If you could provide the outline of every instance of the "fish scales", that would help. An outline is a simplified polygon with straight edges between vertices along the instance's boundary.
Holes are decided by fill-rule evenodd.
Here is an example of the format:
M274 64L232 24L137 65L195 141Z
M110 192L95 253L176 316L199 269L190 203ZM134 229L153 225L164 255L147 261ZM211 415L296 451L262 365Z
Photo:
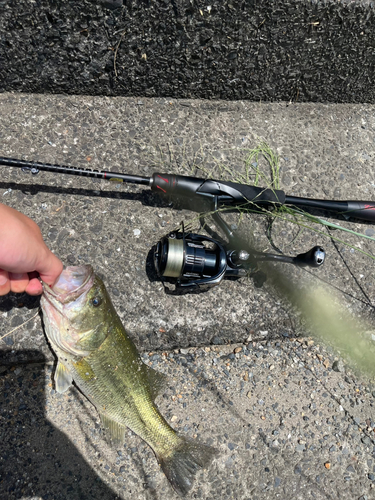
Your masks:
M101 346L87 356L69 364L75 381L78 386L96 407L100 414L104 414L119 424L128 427L153 447L167 451L171 447L170 442L176 443L181 441L169 426L156 407L152 397L150 387L144 384L144 380L148 377L147 372L148 368L141 360L131 340L121 324L112 329Z
M195 474L209 464L216 452L213 448L190 440L175 432L160 413L154 401L166 377L143 363L135 346L127 334L111 302L102 280L95 275L91 266L68 266L52 288L44 283L44 293L41 300L46 334L58 359L56 370L54 375L56 392L64 393L74 381L82 392L98 410L104 427L108 430L114 443L123 443L127 426L151 446L163 470L174 489L181 495L186 495L192 487Z

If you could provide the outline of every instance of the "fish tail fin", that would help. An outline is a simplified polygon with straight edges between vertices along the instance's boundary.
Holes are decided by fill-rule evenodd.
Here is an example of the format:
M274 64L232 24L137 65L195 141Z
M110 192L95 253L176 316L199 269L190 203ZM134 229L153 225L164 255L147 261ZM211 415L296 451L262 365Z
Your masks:
M176 492L184 496L187 494L193 485L194 478L198 471L208 466L217 453L217 450L209 446L191 441L185 438L181 438L182 442L167 456L158 456L160 464L166 476Z

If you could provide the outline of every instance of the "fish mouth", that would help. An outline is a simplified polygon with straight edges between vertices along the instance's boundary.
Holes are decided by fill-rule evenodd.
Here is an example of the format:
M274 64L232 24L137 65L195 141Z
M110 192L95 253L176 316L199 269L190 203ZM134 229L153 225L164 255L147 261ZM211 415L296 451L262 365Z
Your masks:
M69 266L64 269L53 286L51 287L45 283L43 283L45 297L56 306L59 304L66 304L75 300L85 292L89 290L93 284L94 280L94 272L91 265L83 265L79 266Z
M79 333L69 319L69 314L77 312L84 305L87 295L94 283L95 275L91 265L82 265L80 266L69 266L64 269L52 287L43 282L44 292L41 299L41 304L43 312L45 316L44 322L47 334L51 341L55 345L64 352L77 356L85 356L89 352L74 347L79 339ZM91 330L86 332L88 336Z

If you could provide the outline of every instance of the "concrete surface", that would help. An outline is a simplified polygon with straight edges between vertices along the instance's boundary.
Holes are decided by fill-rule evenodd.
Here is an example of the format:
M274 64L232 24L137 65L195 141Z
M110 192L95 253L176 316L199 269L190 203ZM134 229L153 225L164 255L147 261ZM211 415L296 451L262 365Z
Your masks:
M374 122L373 107L362 105L303 105L234 103L135 99L24 95L2 94L0 98L2 112L0 121L1 155L145 175L150 175L155 171L220 176L224 166L243 173L247 152L263 139L280 155L281 185L288 194L324 198L353 199L375 199L372 166ZM145 266L151 247L164 235L183 221L187 223L198 216L194 212L174 210L146 188L40 172L36 178L17 169L1 168L0 200L19 209L38 223L48 244L67 265L88 262L102 275L119 314L141 349L149 350L204 345L275 337L298 328L298 322L280 300L275 300L272 290L255 288L251 280L230 281L205 293L180 297L167 294ZM358 251L372 252L373 241L342 235L337 236L354 245L357 250L338 243L338 252L327 235L305 230L300 236L294 224L274 222L272 237L275 244L288 254L294 255L321 243L327 250L327 261L323 267L310 273L318 279L326 281L340 291L340 299L355 313L370 314L375 285L371 272L372 260ZM3 317L2 328L5 332L30 318L29 308L36 308L35 299L7 297L0 300ZM49 356L40 324L37 317L27 326L27 332L9 335L4 341L15 350L41 348L45 356ZM246 216L240 226L241 231L254 232L258 248L273 250L265 232L264 217ZM373 235L371 225L341 222L348 227ZM292 273L292 268L284 265L285 273ZM308 276L302 270L298 276Z
M267 0L223 0L219 2L183 0L162 1L128 0L75 1L67 0L54 1L48 0L11 2L4 0L0 2L0 91L11 91L106 95L270 101L337 102L375 102L374 81L374 63L375 43L373 34L375 17L373 2L366 0Z
M374 498L373 383L340 362L340 355L310 340L288 306L269 288L256 289L251 280L227 281L205 294L176 296L165 293L160 282L150 280L145 265L151 246L182 220L190 221L195 213L175 210L142 188L45 173L35 176L1 166L0 200L20 210L40 224L45 240L66 264L90 262L104 278L113 302L131 336L152 366L169 374L173 382L158 402L163 413L176 428L216 445L221 454L209 471L199 476L192 498L274 498ZM345 199L375 199L372 163L374 152L374 106L365 105L266 104L242 102L220 102L1 94L0 155L147 175L155 171L220 175L222 164L243 172L245 154L263 139L281 156L281 187L290 195ZM1 425L2 441L0 490L4 498L44 499L75 498L175 498L149 449L130 434L120 455L103 441L96 412L75 389L62 397L53 392L51 381L53 358L46 343L39 315L1 341ZM373 241L340 235L357 249L338 243L336 248L328 237L307 230L298 237L294 225L276 223L273 231L274 243L292 255L322 243L328 252L327 263L312 273L312 283L325 279L336 290L342 303L356 316L372 320L374 288L371 258L359 253L359 248L373 254ZM0 299L0 338L37 313L38 300L14 295ZM257 247L270 249L263 219L246 216L239 228L255 233ZM371 225L344 222L340 224L374 235ZM296 276L306 280L306 272Z
M363 378L346 372L346 366L340 366L340 373L332 370L335 356L309 339L290 339L281 342L251 343L244 351L243 346L223 346L193 349L180 353L167 352L143 356L146 362L170 376L170 385L157 401L161 411L175 429L195 439L199 439L216 447L220 453L210 468L198 475L195 486L188 498L258 500L275 499L362 500L374 498L375 473L374 416L375 387ZM177 500L150 449L133 433L127 432L124 446L116 448L109 445L101 429L96 409L74 388L62 396L54 392L51 382L52 365L15 366L1 372L0 419L1 450L0 455L0 496L8 500L154 499Z

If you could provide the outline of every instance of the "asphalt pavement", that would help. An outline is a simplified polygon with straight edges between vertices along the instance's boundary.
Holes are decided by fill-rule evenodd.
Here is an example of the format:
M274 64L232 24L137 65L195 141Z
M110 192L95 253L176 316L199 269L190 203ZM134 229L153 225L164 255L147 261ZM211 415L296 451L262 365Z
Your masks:
M162 413L177 430L217 447L220 453L210 468L198 476L191 498L279 499L372 499L375 478L374 417L375 388L372 380L344 361L340 353L319 341L317 332L308 332L297 313L267 284L258 289L251 278L224 282L205 293L176 295L167 292L150 267L150 251L160 238L183 221L197 227L197 214L185 208L176 208L143 187L40 172L36 175L0 166L0 200L37 221L48 245L67 264L90 263L103 278L122 321L144 357L145 362L170 376L170 384L157 401ZM155 171L218 178L236 177L246 171L248 154L263 141L280 157L280 186L288 195L322 198L375 200L373 172L375 118L373 105L280 104L213 101L1 94L0 156L150 176ZM108 442L95 410L75 388L62 396L54 392L52 378L54 359L44 336L37 298L13 295L0 299L0 344L1 410L0 497L9 499L110 498L176 498L149 448L130 432L123 447L115 450ZM272 225L272 238L267 238L267 222L263 216L227 216L232 228L250 236L256 248L295 255L318 244L324 246L328 258L321 269L294 272L287 264L280 264L286 276L293 275L303 283L325 283L346 311L368 323L364 341L371 343L374 285L371 257L361 252L374 254L373 241L350 234L318 232L278 220ZM375 233L373 226L341 220L339 224L372 237ZM257 160L266 174L268 165L260 156Z

